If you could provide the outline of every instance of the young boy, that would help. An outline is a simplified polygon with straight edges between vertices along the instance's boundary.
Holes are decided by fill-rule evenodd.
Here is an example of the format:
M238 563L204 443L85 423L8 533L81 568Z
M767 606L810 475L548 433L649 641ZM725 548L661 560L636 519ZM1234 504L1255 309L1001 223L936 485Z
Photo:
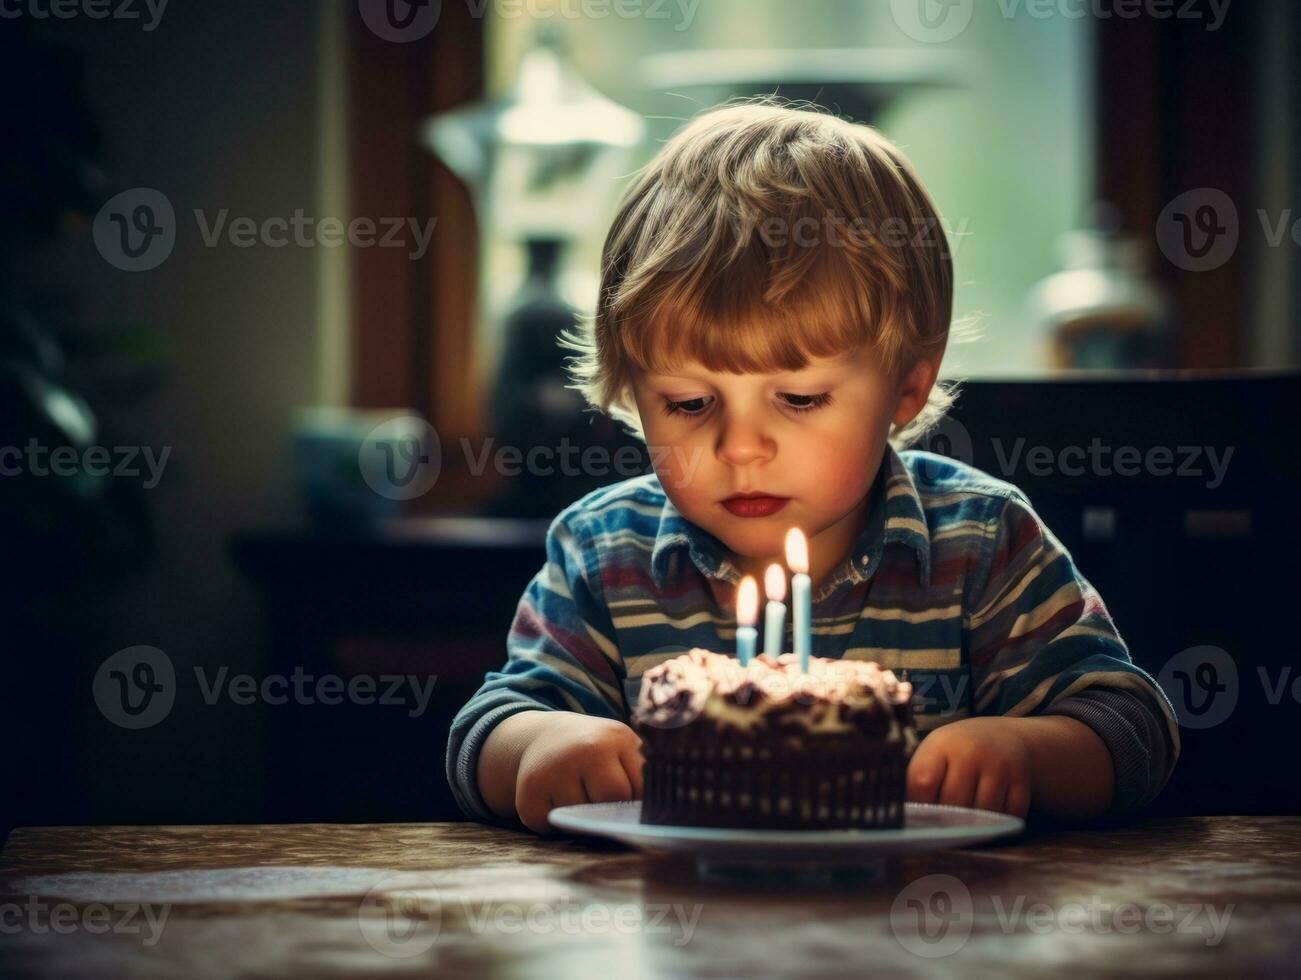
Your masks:
M1179 752L1174 712L1151 677L1133 665L1101 599L1018 489L967 465L905 448L935 425L953 397L935 383L949 334L952 303L951 256L935 208L902 152L870 128L818 113L765 103L732 105L700 115L666 144L630 187L605 242L599 303L592 332L566 343L581 352L572 369L589 402L630 427L647 443L655 472L596 490L564 509L549 526L546 564L526 589L507 638L508 660L455 717L446 767L458 803L471 817L549 832L548 811L562 805L641 798L640 740L627 723L645 669L696 646L720 652L735 650L735 590L742 577L784 560L784 533L797 525L810 537L814 657L874 660L913 682L921 741L907 771L908 799L1077 820L1142 807L1164 786Z

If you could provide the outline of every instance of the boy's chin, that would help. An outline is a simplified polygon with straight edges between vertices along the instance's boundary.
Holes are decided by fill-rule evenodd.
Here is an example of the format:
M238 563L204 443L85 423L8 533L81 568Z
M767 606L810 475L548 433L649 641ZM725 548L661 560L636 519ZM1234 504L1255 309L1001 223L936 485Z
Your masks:
M716 529L713 533L739 558L754 560L771 560L784 553L786 533L791 525L778 514L768 518L754 519L735 518L728 525Z

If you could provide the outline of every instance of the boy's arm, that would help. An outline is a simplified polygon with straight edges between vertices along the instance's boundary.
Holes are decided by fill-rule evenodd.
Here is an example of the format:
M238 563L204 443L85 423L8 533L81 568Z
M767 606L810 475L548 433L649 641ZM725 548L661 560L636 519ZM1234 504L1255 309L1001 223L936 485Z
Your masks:
M458 713L451 726L446 759L447 775L455 800L467 816L492 823L514 814L514 788L520 757L540 725L556 721L565 713L623 721L627 715L622 686L624 667L613 638L613 626L601 596L596 552L584 544L574 526L580 519L570 507L551 523L546 536L546 563L524 590L507 637L507 661L500 670L488 672L480 689ZM510 718L486 757L480 760L491 735Z
M1151 800L1167 781L1180 749L1174 710L1152 677L1133 664L1097 590L1079 573L1071 557L1021 494L1009 495L998 516L982 566L984 573L968 607L968 649L973 687L972 714L1015 719L1031 753L1032 804L1039 812L1062 817L1084 817L1139 808Z

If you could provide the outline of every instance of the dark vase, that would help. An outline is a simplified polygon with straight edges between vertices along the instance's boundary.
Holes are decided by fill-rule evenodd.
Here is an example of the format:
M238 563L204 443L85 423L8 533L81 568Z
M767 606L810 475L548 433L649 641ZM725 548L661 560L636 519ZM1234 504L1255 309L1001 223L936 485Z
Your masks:
M590 490L649 471L649 460L644 446L609 417L589 410L580 392L565 386L571 382L564 363L572 353L558 345L560 333L577 325L580 312L560 295L557 280L565 243L557 239L531 239L526 242L528 261L527 276L504 319L504 347L491 397L490 416L497 447L516 446L525 458L518 475L506 476L506 491L484 507L491 516L550 517Z

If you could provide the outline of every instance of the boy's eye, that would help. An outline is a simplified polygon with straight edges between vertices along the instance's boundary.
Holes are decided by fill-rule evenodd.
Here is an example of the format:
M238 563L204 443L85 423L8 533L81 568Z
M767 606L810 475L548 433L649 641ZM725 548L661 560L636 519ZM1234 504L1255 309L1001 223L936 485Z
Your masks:
M704 397L681 401L666 400L664 407L665 414L670 416L677 415L683 415L692 416L702 414L706 407L703 403L709 400Z
M828 392L814 395L802 395L783 393L779 396L790 410L797 412L805 412L814 410L830 403L831 397ZM707 396L688 400L678 401L666 400L664 407L665 414L670 416L677 415L694 416L703 414L711 400Z
M788 407L797 412L810 411L824 406L831 401L830 393L820 393L822 394L809 395L782 394L781 397L785 400Z

